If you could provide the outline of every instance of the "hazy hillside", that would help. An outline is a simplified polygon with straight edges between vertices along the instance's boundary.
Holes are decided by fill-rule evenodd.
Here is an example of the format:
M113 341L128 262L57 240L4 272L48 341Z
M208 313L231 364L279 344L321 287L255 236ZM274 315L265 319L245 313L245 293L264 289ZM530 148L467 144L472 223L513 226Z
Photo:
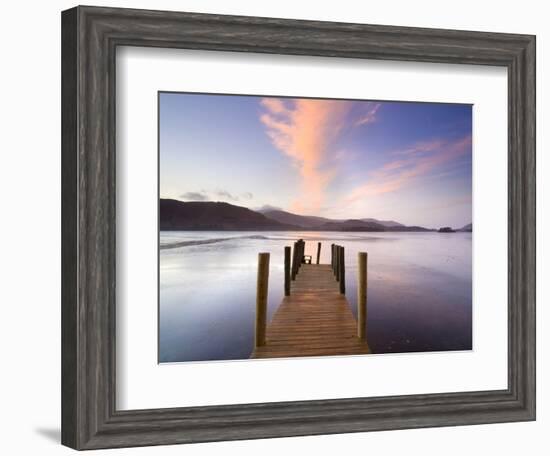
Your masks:
M460 228L455 231L466 232L472 232L472 223L466 225L461 228Z
M239 231L262 230L289 230L296 229L298 227L277 222L249 209L223 202L185 202L169 199L160 199L160 230L235 230Z
M333 221L327 218L312 216L304 216L295 214L280 210L268 210L266 211L259 211L264 215L269 218L278 222L288 224L299 226L305 228L310 228L317 227L325 223Z
M394 228L403 228L402 231L423 231L427 229L420 227L408 227L398 222L391 220L379 220L372 218L368 218L349 220L339 220L313 216L304 216L280 210L268 209L259 211L267 217L282 223L290 224L310 229L319 230L337 230L355 228L360 228L362 227L371 231L383 231L379 227Z
M226 230L245 231L264 231L269 230L278 231L303 229L317 231L354 231L377 232L385 231L399 232L432 231L419 226L407 226L395 221L381 221L371 218L343 220L337 220L314 216L304 216L280 210L271 209L257 211L223 202L197 201L186 202L170 199L160 199L160 230L201 230L222 231ZM468 224L462 231L467 231Z
M373 222L382 225L386 227L402 227L406 226L398 222L390 220L379 220L372 218L365 218L360 220L367 222Z
M261 211L265 216L279 222L293 225L312 230L329 231L405 231L413 232L416 231L432 231L426 228L418 226L406 226L398 222L391 220L386 220L382 221L372 218L342 220L338 220L321 217L311 216L303 216L280 210L267 209Z
M316 228L317 230L328 231L375 231L377 232L386 231L386 227L378 223L372 222L368 222L361 220L355 220L351 219L351 220L342 221L338 222L339 221L328 222Z
M393 226L389 226L385 227L386 232L387 231L398 232L419 232L436 231L433 229L431 229L419 226L407 226L399 224L400 225Z

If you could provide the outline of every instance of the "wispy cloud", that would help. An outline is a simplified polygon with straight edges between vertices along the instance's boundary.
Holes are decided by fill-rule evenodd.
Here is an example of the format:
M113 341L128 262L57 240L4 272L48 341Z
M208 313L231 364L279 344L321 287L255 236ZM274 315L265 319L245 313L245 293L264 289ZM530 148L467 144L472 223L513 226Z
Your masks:
M229 191L225 190L219 190L219 189L214 192L214 194L218 197L226 200L237 201L239 200L238 196L231 194Z
M283 115L287 114L288 108L285 104L285 102L283 99L275 98L263 98L261 101L262 106L266 108L271 114L279 114Z
M470 134L461 139L453 142L438 140L415 144L413 147L399 151L394 154L400 158L388 162L379 169L371 173L366 183L354 189L345 200L349 203L368 197L379 195L396 191L406 186L416 179L427 175L433 170L467 153L471 153L472 139Z
M357 126L373 122L380 105L375 103L368 103L360 110L358 119L349 119L348 116L356 103L348 101L336 100L263 98L261 102L264 111L260 118L266 129L267 134L275 147L292 159L300 174L302 181L301 197L294 200L290 209L300 212L316 212L323 205L326 188L335 177L337 169L334 158L337 157L338 151L333 149L340 135L347 126Z
M267 204L264 205L260 207L254 208L254 210L260 212L275 211L279 211L284 210L280 207Z
M343 125L343 120L349 109L349 104L330 100L310 100L302 99L281 101L280 99L266 98L260 101L265 110L260 119L267 129L267 133L275 147L293 159L295 164L298 168L303 181L301 197L293 202L292 209L298 211L316 211L322 203L325 189L334 176L334 170L324 164L331 143L335 140Z
M249 200L253 199L254 195L250 192L244 192L239 195L232 193L227 190L223 189L215 189L217 190L206 191L208 190L192 191L186 192L180 195L183 200L192 201L207 201L221 199L221 200L230 201L236 202L242 200Z
M365 108L365 112L355 121L354 126L359 126L372 123L377 120L377 112L381 106L381 103L367 102Z
M189 191L191 192L186 192L180 195L180 198L187 201L208 201L209 199L208 195L203 191L198 192L194 191Z

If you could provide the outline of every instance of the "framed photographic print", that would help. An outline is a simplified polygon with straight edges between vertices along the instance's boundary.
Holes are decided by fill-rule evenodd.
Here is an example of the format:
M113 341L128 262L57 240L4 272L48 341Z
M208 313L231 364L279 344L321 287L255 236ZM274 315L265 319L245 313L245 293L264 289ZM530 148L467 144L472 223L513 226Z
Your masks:
M531 420L535 419L535 36L77 6L62 13L62 442L76 450Z

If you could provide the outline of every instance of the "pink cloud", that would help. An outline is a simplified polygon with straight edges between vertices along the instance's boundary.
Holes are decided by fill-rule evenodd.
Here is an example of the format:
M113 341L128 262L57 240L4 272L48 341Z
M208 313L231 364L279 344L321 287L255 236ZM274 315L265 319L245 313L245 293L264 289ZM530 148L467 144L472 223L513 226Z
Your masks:
M346 198L347 203L352 203L363 198L393 192L405 187L418 178L426 175L436 168L470 151L472 143L471 134L459 140L454 142L446 142L438 140L424 143L419 143L412 147L396 153L400 158L387 163L379 169L371 173L367 183L356 188Z
M353 152L338 149L337 140L351 128L375 122L381 104L372 102L357 102L341 100L265 98L261 100L261 105L264 110L260 118L273 145L291 159L299 171L302 182L300 196L292 204L292 210L302 213L316 213L323 205L327 187L337 177L339 162L353 156Z
M266 129L268 135L275 147L292 159L300 174L302 181L301 197L293 203L293 209L302 212L315 212L323 205L325 189L335 177L336 169L331 162L332 148L345 124L345 119L352 106L350 102L331 100L305 99L282 100L274 98L264 98L261 103L265 111L260 118Z
M267 109L270 113L275 114L283 114L287 113L287 109L282 99L274 98L263 98L261 101L261 105Z

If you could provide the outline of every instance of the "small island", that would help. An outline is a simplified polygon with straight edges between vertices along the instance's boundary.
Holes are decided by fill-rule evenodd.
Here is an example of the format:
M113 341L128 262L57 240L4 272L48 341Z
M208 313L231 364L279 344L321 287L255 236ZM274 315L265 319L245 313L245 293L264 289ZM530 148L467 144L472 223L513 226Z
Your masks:
M451 227L443 227L438 230L439 233L455 233L456 231L457 230L453 230Z

